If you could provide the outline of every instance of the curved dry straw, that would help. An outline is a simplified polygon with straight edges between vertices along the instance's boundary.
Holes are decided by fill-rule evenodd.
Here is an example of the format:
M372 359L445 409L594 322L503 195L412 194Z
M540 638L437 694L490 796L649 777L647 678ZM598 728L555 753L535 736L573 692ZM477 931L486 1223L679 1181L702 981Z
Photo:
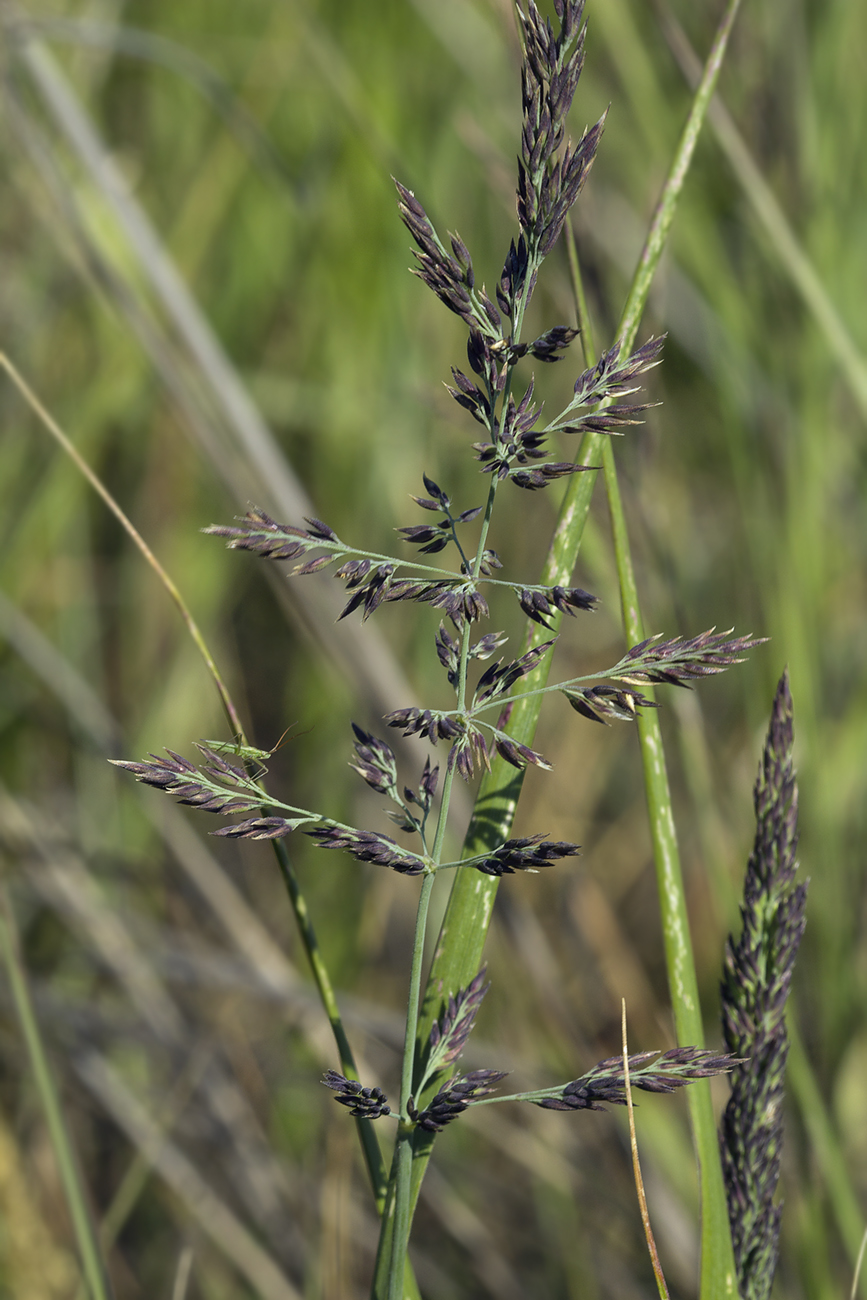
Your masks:
M247 743L244 729L238 712L201 632L178 588L127 516L6 355L0 351L0 365L31 409L122 525L157 576L178 609L188 632L194 642L217 689L231 729L242 745ZM358 1079L358 1071L342 1020L335 992L319 946L306 901L284 843L272 841L280 872L287 890L322 1004L332 1029L344 1074ZM356 1122L377 1207L382 1210L385 1202L386 1172L379 1145L369 1120L359 1118ZM408 1271L407 1284L416 1287L412 1275Z

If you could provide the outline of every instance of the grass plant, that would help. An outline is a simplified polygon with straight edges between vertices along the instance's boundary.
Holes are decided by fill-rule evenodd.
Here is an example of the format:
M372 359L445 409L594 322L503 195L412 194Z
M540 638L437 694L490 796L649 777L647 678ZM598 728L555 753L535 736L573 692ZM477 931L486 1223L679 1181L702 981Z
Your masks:
M630 998L636 1088L658 1042L675 1042L645 866L656 857L677 1050L672 1067L702 1072L704 1035L718 1042L714 1006L723 934L733 930L749 830L744 797L777 663L787 656L798 707L804 851L814 877L798 1004L791 1063L798 1123L789 1127L779 1286L810 1297L850 1283L864 1225L859 1169L860 922L863 708L844 690L864 621L855 460L863 364L851 302L819 215L780 220L797 178L816 177L861 258L855 201L816 149L816 121L840 101L851 8L824 11L802 48L802 133L784 131L791 82L781 82L765 138L755 128L770 83L756 68L783 48L772 14L746 5L731 38L724 92L743 131L739 146L711 97L736 7L706 17L618 5L596 19L571 127L612 107L592 177L574 211L573 249L552 248L533 301L510 301L502 336L467 278L464 249L496 284L512 221L502 159L514 153L517 47L507 22L486 5L393 7L372 34L361 11L282 10L261 0L230 36L204 39L194 13L32 21L4 5L11 197L5 232L27 251L9 292L44 324L24 348L19 320L5 320L3 344L74 438L106 493L182 589L220 664L228 727L160 588L40 436L5 438L6 527L3 846L40 1020L63 1071L80 1163L97 1206L126 1188L108 1265L117 1291L340 1296L418 1294L403 1243L414 1215L415 1269L423 1295L626 1294L649 1278L619 1128L601 1118L540 1113L596 1105L591 1064L617 1050L620 993ZM477 378L455 381L459 397L488 396L488 467L504 434L491 400L505 360L505 417L535 368L549 413L570 407L577 373L598 374L593 338L620 343L608 372L650 336L668 332L665 364L650 374L650 397L665 404L610 452L611 432L591 430L577 462L603 466L614 544L590 472L570 473L568 437L537 485L539 460L509 461L488 505L512 492L530 529L485 511L504 569L492 569L475 522L457 523L480 481L451 451L453 419L435 384L461 344L457 316L431 312L410 280L385 186L388 171L407 183L400 199L433 281L453 257L470 296ZM638 1119L651 1206L662 1188L669 1213L653 1215L672 1294L692 1294L696 1263L676 1226L696 1219L689 1147L676 1099L644 1099ZM700 1079L686 1089L701 1158L702 1294L734 1294L711 1095ZM250 549L302 547L288 562L339 558L355 609L339 623L336 584L316 573L270 586L195 534L254 500L261 507L231 537ZM242 818L206 850L174 808L105 776L104 761L205 735L209 773L179 757L131 764L139 777ZM467 694L473 590L435 557L469 531L463 559L516 646ZM680 705L653 697L653 676L742 655L735 635L691 639L720 619L773 636L773 646ZM354 769L426 832L393 848L344 778L347 715L356 718ZM410 579L440 586L439 660L458 690L451 714L428 662L436 613L381 597ZM361 1189L319 1074L328 1068L332 1090L361 1123L375 1199ZM397 1157L378 1270L371 1254L386 1190L376 1131L393 1123L384 1094L400 1094ZM419 765L416 737L382 739L382 713L440 740L409 801L392 766ZM636 814L643 782L627 736L589 723L637 714L651 814L649 839ZM393 525L431 553L429 565L387 575ZM632 215L669 176L663 203L629 291L639 240ZM712 51L698 95L679 86L665 40L690 77L689 44ZM431 246L418 200L458 222L465 240ZM524 1107L494 1106L492 1065L515 1072ZM708 110L735 170L730 178L697 131ZM558 646L558 684L543 677L563 607L577 614ZM636 590L667 639L622 659L645 636ZM306 971L309 959L339 1047L325 1043ZM7 1114L27 1091L11 1035ZM427 524L402 524L423 466ZM361 863L297 848L305 828ZM412 941L406 898L419 890L431 913ZM473 812L460 780L490 759ZM254 838L274 836L279 872L267 874ZM569 341L565 322L582 326L565 365L543 365ZM436 805L432 766L457 738ZM277 886L290 891L301 939L287 926ZM434 876L453 864L456 886L447 906ZM611 1171L604 1207L586 1170ZM539 717L538 703L561 687L563 710ZM551 774L520 770L530 753L555 762ZM525 196L525 246L543 247ZM278 750L275 737L297 717L303 734ZM784 138L783 164L769 165L772 130ZM5 424L26 427L8 388ZM412 947L409 1016L398 1017ZM841 128L835 148L843 166L853 136ZM591 620L584 583L604 598ZM665 245L664 296L652 281ZM272 592L289 622L273 630Z

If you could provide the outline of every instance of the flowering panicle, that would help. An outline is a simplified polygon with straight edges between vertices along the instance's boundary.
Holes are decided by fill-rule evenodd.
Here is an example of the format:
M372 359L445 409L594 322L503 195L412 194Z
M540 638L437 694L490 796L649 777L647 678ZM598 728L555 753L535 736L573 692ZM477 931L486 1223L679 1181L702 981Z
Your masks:
M741 1300L768 1300L775 1272L782 1207L774 1204L783 1138L782 1107L788 1046L784 1015L797 953L805 925L806 883L795 884L796 869L798 792L793 767L793 709L786 672L777 687L754 798L757 825L754 846L747 868L741 912L743 927L739 940L728 939L722 987L723 1032L729 1050L750 1059L732 1075L732 1092L722 1120L720 1143Z
M398 806L387 813L400 832L419 835L414 853L380 831L355 828L273 798L260 787L265 751L203 742L199 766L176 754L116 764L186 804L235 819L214 833L227 838L277 840L301 827L314 845L422 879L401 1092L398 1144L410 1141L410 1126L434 1136L471 1105L518 1099L552 1110L596 1109L626 1102L622 1059L613 1056L569 1083L501 1099L494 1091L505 1073L484 1068L441 1081L461 1056L487 988L484 968L463 988L449 994L420 1059L414 1058L418 976L432 878L438 870L463 866L493 878L542 869L580 853L580 845L540 833L516 837L458 862L441 860L455 775L467 781L499 758L516 769L550 766L541 754L506 732L516 700L559 691L578 714L597 723L631 719L657 704L641 692L650 683L684 684L734 665L759 639L709 631L692 638L644 639L607 672L546 685L534 684L554 647L561 616L595 609L598 599L580 587L535 585L494 577L503 566L489 539L497 494L506 480L529 493L595 467L558 459L549 442L556 434L617 434L638 423L648 404L628 400L661 357L664 339L652 338L626 357L619 341L578 377L566 407L545 425L532 374L519 384L516 368L531 358L542 365L562 362L578 333L569 325L553 325L526 343L520 337L541 264L556 242L592 166L603 130L604 116L574 144L566 137L566 122L584 62L584 0L554 0L557 28L530 1L518 11L522 42L522 124L517 184L517 230L491 297L478 283L471 253L457 232L441 238L415 193L396 181L400 216L415 242L416 274L467 327L466 370L453 366L447 392L485 431L472 449L487 486L487 504L457 511L442 485L424 473L424 494L411 497L426 519L396 528L402 542L416 549L411 560L349 546L323 521L306 517L304 527L278 523L257 507L233 525L205 529L234 547L287 565L299 577L330 568L346 592L340 620L358 611L363 622L388 603L415 602L440 612L434 649L455 697L453 709L406 707L385 714L385 725L448 749L435 833L427 837L440 771L427 756L416 788L400 784L395 751L383 739L353 723L354 753L349 765L372 790ZM635 1089L667 1093L752 1059L725 1117L730 1209L743 1225L733 1230L741 1273L769 1279L773 1272L778 1216L771 1203L779 1162L778 1106L785 1052L782 1009L803 921L803 887L793 886L794 794L783 719L772 733L756 803L761 823L748 879L742 940L729 946L725 991L726 1056L693 1047L637 1054L628 1062ZM490 615L481 585L512 591L523 614L552 637L510 659L495 657L508 638L472 626ZM329 1069L322 1081L359 1122L391 1114L384 1092ZM402 1273L402 1244L411 1215L405 1144L395 1160L394 1259ZM453 570L420 560L443 553L453 558ZM744 1300L767 1300L761 1289L744 1293ZM443 1082L423 1110L412 1099L427 1096Z

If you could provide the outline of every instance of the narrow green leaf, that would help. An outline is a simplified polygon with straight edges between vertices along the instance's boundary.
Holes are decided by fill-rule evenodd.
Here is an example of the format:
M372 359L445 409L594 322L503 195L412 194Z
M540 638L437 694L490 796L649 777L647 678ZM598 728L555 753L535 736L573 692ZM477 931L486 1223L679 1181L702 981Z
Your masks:
M13 1000L25 1041L73 1227L85 1281L91 1300L111 1300L112 1292L89 1213L87 1195L82 1183L29 991L19 952L14 918L5 889L0 892L0 954L6 969Z

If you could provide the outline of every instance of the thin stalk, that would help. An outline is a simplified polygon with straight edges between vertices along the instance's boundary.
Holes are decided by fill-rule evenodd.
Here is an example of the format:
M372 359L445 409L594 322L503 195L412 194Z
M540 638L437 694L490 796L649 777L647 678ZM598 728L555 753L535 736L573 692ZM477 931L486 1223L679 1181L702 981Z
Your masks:
M188 632L199 651L215 684L232 730L236 733L243 733L240 718L199 628L176 586L142 537L104 485L43 405L11 361L4 353L0 352L0 366L5 370L23 398L124 528L159 579L179 610Z
M411 1221L410 1197L414 1127L410 1120L409 1105L413 1089L413 1077L421 984L421 975L428 913L435 872L431 871L423 877L418 906L413 948L402 1067L399 1122L394 1159L395 1165L395 1206L393 1236L388 1277L388 1300L402 1300L404 1272Z
M836 361L863 418L867 419L867 358L859 348L809 256L797 238L791 224L773 190L751 154L747 145L725 105L719 99L710 104L709 123L766 235L770 247L822 333L830 354ZM656 6L666 39L688 83L694 87L700 74L700 64L685 33L667 7L657 1Z
M334 990L309 913L307 903L285 845L278 839L273 844L279 870L287 891L321 1002L329 1021L337 1048L343 1075L355 1079L361 1078L345 1030ZM377 1210L380 1215L384 1212L388 1179L380 1145L371 1121L358 1116L356 1124Z
M576 311L576 320L580 335L585 367L590 370L597 362L593 341L592 327L581 274L574 231L571 219L567 219L564 225L564 232L571 283Z
M0 364L31 409L122 525L175 603L217 689L231 729L243 746L248 743L239 714L199 628L178 588L117 502L56 422L7 356L0 351ZM343 1073L358 1080L358 1071L342 1022L335 993L321 953L305 900L285 846L275 839L273 846L319 994L335 1037ZM370 1120L357 1117L356 1122L378 1211L382 1213L385 1202L387 1175L380 1147Z
M18 946L14 917L5 888L0 888L0 954L5 965L13 999L27 1048L34 1077L46 1120L57 1165L76 1239L85 1281L92 1300L111 1300L112 1291L89 1213L86 1194L79 1172L27 984Z
M496 879L479 880L476 871L457 870L429 975L419 1028L419 1041L427 1035L444 989L455 990L468 982L478 970L498 884ZM631 285L619 333L625 351L631 345L662 253L721 63L739 0L730 0L713 46L685 128L674 155L665 188ZM709 1169L703 1204L703 1233L709 1234L703 1254L703 1298L734 1295L734 1269L715 1133L711 1158L712 1115L706 1084L691 1090L707 1096L706 1104L691 1102L700 1112L704 1165ZM491 850L508 838L524 776L497 756L481 781L462 856L467 857ZM570 478L540 581L543 585L568 584L581 545L596 475L590 471ZM541 704L540 695L516 702L506 730L511 737L525 744L532 744ZM656 818L654 847L670 876L671 847L674 843L669 800L668 819ZM605 438L591 433L583 439L578 459L583 464L600 465ZM417 1140L413 1165L413 1197L417 1196L433 1143ZM547 684L550 656L527 679L528 690ZM667 953L682 1011L687 1001L680 989L679 968L668 945ZM539 644L550 632L532 625L525 648ZM645 738L642 749L649 755L651 746ZM682 887L675 895L682 905ZM550 619L556 629L561 618ZM696 998L692 1014L699 1014ZM718 1289L709 1279L718 1278Z
M671 798L658 713L650 709L639 716L637 722L656 871L669 985L679 1043L703 1046L704 1036L698 988ZM632 347L654 271L668 236L682 187L713 95L740 0L729 0L707 61L678 146L676 163L665 183L617 333L626 354ZM701 1192L701 1300L735 1296L735 1271L716 1127L708 1081L701 1081L690 1091L688 1102L698 1160ZM603 468L615 550L625 637L629 645L642 641L644 632L627 528L610 438L603 443Z
M669 1293L662 1269L650 1221L643 1178L640 1165L634 1116L634 1106L632 1097L627 1040L626 1001L622 999L622 1010L621 1021L624 1080L634 1178L644 1232L660 1300L669 1300Z

